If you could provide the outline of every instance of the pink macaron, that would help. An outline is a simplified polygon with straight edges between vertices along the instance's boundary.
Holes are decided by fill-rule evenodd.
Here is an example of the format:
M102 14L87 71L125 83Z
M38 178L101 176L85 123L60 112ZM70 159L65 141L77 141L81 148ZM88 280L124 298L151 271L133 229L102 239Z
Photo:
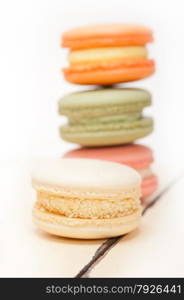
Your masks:
M153 154L150 148L146 146L135 144L129 144L131 145L116 146L112 147L90 148L81 148L70 151L64 154L64 158L87 158L103 160L115 162L127 165L137 170L140 174L142 178L142 200L150 196L157 190L158 186L158 180L156 175L152 171L150 167L153 161Z

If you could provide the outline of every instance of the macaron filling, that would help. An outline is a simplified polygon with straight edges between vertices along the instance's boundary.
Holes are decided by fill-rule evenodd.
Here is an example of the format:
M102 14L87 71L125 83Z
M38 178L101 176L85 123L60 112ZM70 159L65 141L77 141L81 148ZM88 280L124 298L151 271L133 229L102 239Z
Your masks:
M73 66L88 65L104 64L109 63L120 62L124 60L131 59L147 58L147 51L145 47L143 46L129 46L125 47L116 47L96 48L88 49L71 51L68 58L70 66Z
M77 120L74 116L70 117L70 121L69 121L71 125L76 125L74 124L83 125L88 125L90 120L90 124L107 124L110 122L124 122L133 121L141 119L142 115L141 110L140 112L136 112L130 113L131 112L120 114L112 115L108 115L93 117L85 118L85 117L78 119L77 117Z
M110 132L114 131L118 131L129 130L135 130L149 128L151 133L153 126L153 120L150 118L142 118L137 120L131 121L121 121L105 123L106 124L100 123L94 123L89 121L88 123L80 125L81 124L74 123L76 124L71 124L64 126L61 127L61 133L65 133L69 134L78 133L97 132L101 131L106 132L110 131Z
M140 193L140 189L138 188L128 192L126 197L121 199L97 199L88 199L72 198L67 198L63 196L43 191L37 191L37 204L41 210L47 212L71 218L94 219L102 219L117 218L131 215L135 213L141 209L140 201L139 199Z

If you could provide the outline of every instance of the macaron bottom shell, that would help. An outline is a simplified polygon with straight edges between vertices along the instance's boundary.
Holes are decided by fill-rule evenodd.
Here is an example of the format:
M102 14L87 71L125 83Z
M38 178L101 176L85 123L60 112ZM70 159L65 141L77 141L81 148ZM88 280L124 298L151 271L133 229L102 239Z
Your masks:
M149 126L142 127L138 128L119 130L104 131L84 132L68 132L61 127L61 137L66 141L84 146L96 147L99 146L105 146L118 145L131 143L137 139L141 138L148 135L152 132L153 128L151 123Z
M71 67L63 69L65 79L72 83L84 85L86 84L91 85L108 85L138 80L152 75L155 70L155 66L153 61L147 59L143 62L139 60L135 65L135 61L133 59L132 64L120 64L111 64L103 66L99 66L95 68L89 68L89 66L81 68L82 67Z
M114 237L127 233L137 228L140 222L141 214L141 210L129 216L125 216L120 218L108 219L88 219L70 218L58 215L43 211L35 205L33 209L33 221L37 227L44 231L58 236L65 237L81 239L98 239Z

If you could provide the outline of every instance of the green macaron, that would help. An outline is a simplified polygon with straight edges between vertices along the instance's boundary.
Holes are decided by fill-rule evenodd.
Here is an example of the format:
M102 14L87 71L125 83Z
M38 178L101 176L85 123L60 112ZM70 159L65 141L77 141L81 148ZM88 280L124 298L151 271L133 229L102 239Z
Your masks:
M145 90L133 88L109 88L107 89L100 89L69 94L60 99L59 104L59 113L68 117L69 121L67 125L61 127L60 131L61 135L64 140L84 146L89 146L93 147L98 146L106 146L124 144L132 142L151 133L153 129L153 122L151 118L142 117L142 110L151 104L151 94Z

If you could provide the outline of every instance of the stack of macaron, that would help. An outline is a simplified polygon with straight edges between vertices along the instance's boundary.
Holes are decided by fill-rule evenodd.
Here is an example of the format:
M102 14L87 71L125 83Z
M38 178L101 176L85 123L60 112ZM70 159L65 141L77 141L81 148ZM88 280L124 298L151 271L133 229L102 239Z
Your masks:
M152 31L146 27L134 25L116 24L102 24L100 25L93 25L72 29L64 33L62 37L62 46L69 49L69 66L63 69L65 79L70 82L84 85L86 84L90 85L95 84L101 86L90 90L72 93L61 98L59 102L59 113L68 118L68 123L60 128L61 137L66 141L82 146L83 147L65 154L64 157L77 158L92 158L116 162L130 166L138 170L142 178L142 194L141 198L144 199L153 194L157 188L158 183L157 178L150 169L150 165L153 161L153 155L151 149L143 145L129 145L140 138L150 134L153 129L153 119L143 115L144 108L151 105L151 94L146 90L135 88L117 88L112 85L140 79L151 75L155 69L155 65L153 60L148 58L148 52L146 48L146 44L153 41Z
M135 88L114 87L115 84L142 79L154 73L154 61L148 57L148 52L145 45L153 40L151 30L142 26L119 24L103 24L80 27L65 32L62 37L62 46L69 49L69 66L63 69L64 78L71 83L85 85L99 85L91 89L73 93L63 96L59 101L59 113L68 119L67 125L61 125L60 134L63 140L79 146L64 154L63 158L38 166L33 175L32 182L37 194L37 200L33 212L34 220L38 227L50 233L62 236L78 238L100 238L117 236L129 232L137 227L141 216L141 204L140 199L144 200L156 191L158 184L156 175L152 172L151 167L153 156L151 149L145 145L133 144L137 140L150 134L153 129L153 120L143 114L144 108L151 105L151 94L146 90Z

